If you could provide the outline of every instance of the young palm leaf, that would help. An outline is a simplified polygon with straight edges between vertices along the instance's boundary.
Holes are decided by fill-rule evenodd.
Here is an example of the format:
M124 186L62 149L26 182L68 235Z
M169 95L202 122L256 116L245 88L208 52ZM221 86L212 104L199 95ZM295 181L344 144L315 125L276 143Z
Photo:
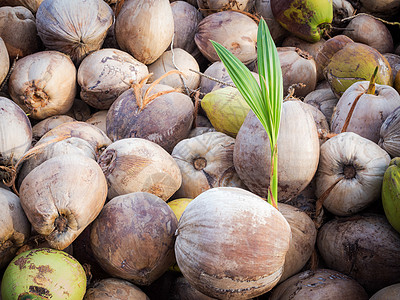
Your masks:
M211 41L218 55L225 66L232 80L241 94L257 117L265 129L269 137L271 154L270 183L268 190L268 202L277 208L278 192L278 153L277 142L282 109L283 93L283 81L280 63L276 47L265 21L261 19L258 26L257 43L257 57L260 85L255 79L248 68L244 64L225 48L215 41Z

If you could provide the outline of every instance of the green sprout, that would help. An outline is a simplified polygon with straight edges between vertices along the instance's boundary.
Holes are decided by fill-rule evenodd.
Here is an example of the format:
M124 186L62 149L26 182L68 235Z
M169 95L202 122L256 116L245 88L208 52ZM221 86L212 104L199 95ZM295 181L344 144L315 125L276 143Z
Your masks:
M241 94L257 117L265 129L269 138L271 154L270 183L268 190L268 202L277 209L278 195L278 151L277 142L282 110L283 94L283 83L281 67L276 47L265 21L261 19L258 26L257 41L257 57L260 85L255 79L248 68L243 63L224 47L215 41L211 41L219 57L225 66L232 80Z

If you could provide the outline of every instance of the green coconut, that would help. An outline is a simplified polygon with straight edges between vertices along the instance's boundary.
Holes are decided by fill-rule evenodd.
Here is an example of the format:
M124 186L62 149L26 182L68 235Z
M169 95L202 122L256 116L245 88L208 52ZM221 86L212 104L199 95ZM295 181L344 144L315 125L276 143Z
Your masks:
M205 95L201 102L201 106L214 128L218 131L235 138L250 109L249 105L247 103L236 88L230 87L226 87L224 88L217 89Z
M394 229L400 233L400 156L392 159L389 165L384 174L382 188L382 201L385 214L387 219Z
M85 296L87 279L84 269L76 259L63 251L47 248L41 248L39 249L33 249L22 253L16 256L10 263L6 269L1 284L1 296L3 300L20 299L18 300L32 299L36 300L43 299L62 300L60 299L81 300Z

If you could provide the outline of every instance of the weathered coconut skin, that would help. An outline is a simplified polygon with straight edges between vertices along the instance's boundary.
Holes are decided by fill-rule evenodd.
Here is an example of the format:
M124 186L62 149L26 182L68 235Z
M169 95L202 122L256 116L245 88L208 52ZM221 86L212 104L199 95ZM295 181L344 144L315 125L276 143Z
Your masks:
M179 276L173 283L171 288L171 292L170 299L173 300L209 300L216 299L205 295L199 291L194 288L187 280L184 276Z
M2 1L0 4L2 6L23 6L29 9L32 13L36 13L37 10L43 0L2 0Z
M9 57L7 49L3 39L0 37L0 80L0 86L6 77L9 70L9 65L10 67L9 61Z
M380 129L378 145L388 152L392 157L396 157L400 156L400 137L398 133L400 129L400 107L395 109L392 113L390 113L382 124Z
M115 197L107 203L93 225L91 233L91 247L95 256L99 263L110 275L124 279L140 285L149 285L162 275L175 261L174 250L175 233L178 222L172 209L160 198L151 194L138 192Z
M176 92L171 93L159 96L146 105L142 111L138 105L133 90L129 89L117 98L108 111L106 124L107 134L113 141L124 138L136 137L147 139L156 143L163 147L167 152L171 153L174 146L181 140L187 137L191 129L193 118L194 106L189 96ZM165 85L157 84L149 94L150 96L158 92L167 91L173 89ZM141 90L143 95L149 86L149 85L145 85Z
M106 300L124 300L128 299L137 300L150 300L143 291L133 284L127 281L121 279L115 278L108 278L97 282L90 288L87 291L85 295L84 300L95 300L99 299Z
M305 112L300 103L296 101L285 101L282 106L282 115L278 139L278 200L282 201L287 200L297 195L309 184L317 169L319 158L319 142L317 130L315 122L311 114ZM267 197L267 189L269 184L270 168L270 146L268 136L264 128L253 112L250 111L240 129L236 138L234 153L234 163L236 171L249 190L258 195L265 198Z
M326 117L326 121L330 124L333 111L338 101L338 98L333 92L330 88L324 88L322 89L318 89L311 92L304 98L304 103L306 103L314 106L320 110L324 115Z
M384 287L398 282L400 275L400 235L393 229L384 216L375 214L364 214L351 217L331 220L320 228L317 239L318 249L328 268L333 268L338 271L350 276L359 282L365 289L368 293L373 293Z
M206 16L219 11L222 10L230 10L249 11L254 7L255 1L253 0L239 0L235 1L225 0L197 0L197 4L201 12Z
M274 288L269 299L272 300L301 300L305 299L322 300L351 299L358 300L368 300L368 295L361 285L355 280L350 277L343 274L332 269L318 269L314 271L309 270L299 273L291 277Z
M400 283L398 283L386 287L378 291L374 294L372 296L370 299L371 300L379 300L394 299L398 299L400 296Z

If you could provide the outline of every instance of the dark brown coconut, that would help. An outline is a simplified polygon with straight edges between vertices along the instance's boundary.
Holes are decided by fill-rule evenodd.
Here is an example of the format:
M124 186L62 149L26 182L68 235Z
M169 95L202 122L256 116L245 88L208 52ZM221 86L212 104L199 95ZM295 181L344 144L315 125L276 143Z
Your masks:
M352 217L332 220L322 226L319 231L317 239L318 249L328 268L331 268L350 276L359 282L369 293L373 293L387 286L398 282L400 275L400 236L391 226L384 216L375 214L365 214Z
M181 93L174 92L159 96L152 100L141 108L141 102L136 97L133 89L129 89L122 94L117 98L108 111L106 124L107 134L111 140L115 141L119 139L134 137L147 139L156 143L163 147L166 151L170 153L175 145L181 140L187 137L190 131L193 120L194 107L190 97ZM164 85L156 84L149 94L149 98L159 92L172 91L171 87ZM145 84L139 93L144 95L149 86Z
M180 276L176 278L176 279L173 283L172 287L171 288L171 292L170 300L209 300L216 299L205 295L199 291L194 288L187 280L184 276Z
M43 0L3 0L0 2L0 6L23 6L27 8L34 14L35 14L38 8Z
M113 278L107 278L95 283L92 287L88 289L85 295L84 300L95 300L100 299L105 300L109 299L110 300L150 300L143 291L130 282L121 279Z
M272 300L301 300L305 299L322 300L335 300L340 299L363 300L367 300L368 296L366 292L360 284L352 278L334 270L326 269L318 269L314 271L309 270L299 273L291 277L274 288L269 299Z
M149 285L162 275L175 261L174 250L175 232L178 222L172 209L161 199L153 194L138 192L115 197L106 204L101 213L92 226L91 239L91 247L95 256L99 263L110 275L125 279L140 285Z

